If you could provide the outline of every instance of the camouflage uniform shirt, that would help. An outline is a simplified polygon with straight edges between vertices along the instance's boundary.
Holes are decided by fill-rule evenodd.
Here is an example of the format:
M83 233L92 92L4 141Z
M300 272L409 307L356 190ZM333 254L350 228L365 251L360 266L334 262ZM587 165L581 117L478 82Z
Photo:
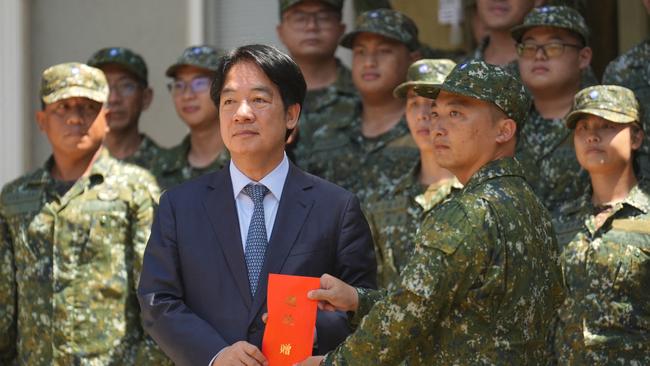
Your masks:
M405 358L410 365L527 365L544 364L548 358L545 343L545 334L562 299L561 271L557 255L557 244L549 215L524 180L522 169L513 158L505 158L489 163L476 172L464 188L427 215L420 229L415 253L403 272L401 283L396 289L383 294L379 291L359 290L360 305L357 315L366 314L355 333L325 359L325 365L394 365Z
M517 146L516 156L525 168L526 178L544 205L552 212L566 202L575 200L581 196L588 183L588 176L578 163L575 153L572 130L567 128L562 119L544 119L533 106L529 114L528 120L524 123Z
M150 137L145 134L141 134L142 139L140 144L138 148L135 153L130 156L124 159L120 160L127 163L135 164L148 170L152 170L156 163L157 159L162 155L165 150L161 147L154 141Z
M325 88L307 91L301 114L299 125L299 139L293 149L293 154L299 166L308 166L313 145L313 137L314 133L320 126L341 121L349 121L350 117L354 114L355 107L359 101L359 97L353 84L350 70L347 68L337 59L337 77L335 82L331 85Z
M188 160L188 156L191 146L190 136L188 134L180 144L165 151L157 161L152 171L155 175L162 190L166 190L186 181L204 174L218 170L222 168L229 162L230 158L229 154L225 148L210 165L202 168L198 168L191 166Z
M365 214L373 234L378 267L378 287L386 288L393 283L399 283L399 276L410 259L414 252L416 233L425 214L462 186L455 178L426 187L419 183L418 178L420 163L410 173L396 180L395 184L390 185L370 197Z
M61 196L56 189L57 183L49 173L53 165L52 158L45 166L6 185L0 196L0 325L0 363L26 365L126 365L147 364L157 352L154 344L146 342L141 325L136 292L145 246L149 236L155 204L159 191L154 179L148 172L136 166L120 163L103 150L93 165L88 176L80 178Z
M556 333L555 348L561 364L594 365L614 364L619 365L650 365L650 255L650 197L636 185L624 201L608 208L602 225L596 226L596 209L591 202L591 194L587 193L582 198L564 207L554 222L557 232L568 295L559 312L560 321Z
M603 84L612 85L618 85L626 87L634 92L639 101L643 111L642 124L643 129L646 133L646 138L638 152L637 160L640 164L641 174L644 178L650 178L650 38L634 47L626 53L620 56L609 64L606 69L603 78Z
M376 137L370 138L363 136L362 131L361 103L359 102L352 120L342 121L325 126L321 126L314 134L314 144L312 152L312 163L308 166L307 170L347 189L356 194L364 204L373 191L408 173L419 160L419 152L409 132L407 123L404 117L389 131Z

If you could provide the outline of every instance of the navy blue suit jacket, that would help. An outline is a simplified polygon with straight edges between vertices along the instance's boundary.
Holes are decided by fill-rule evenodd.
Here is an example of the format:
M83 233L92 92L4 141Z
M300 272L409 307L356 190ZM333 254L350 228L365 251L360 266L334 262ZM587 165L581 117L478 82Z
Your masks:
M145 253L138 293L145 329L176 364L206 366L219 350L240 340L244 340L261 348L264 326L260 316L266 312L267 273L278 273L317 277L325 273L331 274L354 286L374 288L376 284L376 263L371 235L357 198L340 187L303 172L291 164L279 205L256 295L251 297L231 179L228 167L176 187L162 196ZM335 348L350 332L346 314L338 312L319 312L317 319L317 353L323 354Z

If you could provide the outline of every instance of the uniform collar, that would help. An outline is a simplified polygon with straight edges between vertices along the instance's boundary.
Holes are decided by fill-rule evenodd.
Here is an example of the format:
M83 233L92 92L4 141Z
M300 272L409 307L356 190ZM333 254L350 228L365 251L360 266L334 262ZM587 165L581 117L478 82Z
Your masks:
M524 174L523 169L519 163L515 158L506 157L489 162L479 169L470 179L465 186L467 191L489 180L500 177L511 176L518 176L524 178Z

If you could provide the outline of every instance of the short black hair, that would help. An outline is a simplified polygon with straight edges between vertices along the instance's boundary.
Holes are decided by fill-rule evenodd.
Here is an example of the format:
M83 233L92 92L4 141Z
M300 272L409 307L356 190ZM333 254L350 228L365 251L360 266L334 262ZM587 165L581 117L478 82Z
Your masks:
M227 74L234 65L244 62L251 62L258 66L279 90L284 106L285 112L290 105L299 104L302 112L302 107L305 97L307 89L305 80L299 66L287 55L276 48L271 46L258 44L252 44L239 47L227 53L221 60L211 87L210 95L212 100L217 107L219 106L220 95L224 85Z

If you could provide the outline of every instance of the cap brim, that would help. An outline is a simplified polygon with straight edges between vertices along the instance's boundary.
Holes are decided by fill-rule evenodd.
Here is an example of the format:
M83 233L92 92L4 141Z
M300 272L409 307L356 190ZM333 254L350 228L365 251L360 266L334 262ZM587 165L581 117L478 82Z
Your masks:
M349 49L353 49L353 43L356 36L361 33L370 33L379 35L385 37L403 44L411 51L416 51L411 49L410 45L406 44L400 39L396 37L392 34L385 32L361 28L353 31L344 35L341 39L339 43L341 46Z
M425 81L408 81L399 85L394 89L393 94L396 98L405 98L407 95L409 87L414 87L414 92L418 88L425 86L440 85ZM417 95L421 95L417 91L416 92Z
M42 101L46 104L51 104L64 99L76 97L84 97L103 104L107 101L108 95L107 91L106 93L94 90L79 86L74 86L61 89L42 97Z
M167 68L166 73L165 71L166 76L171 78L175 77L176 73L177 73L178 69L184 66L189 66L198 68L206 70L208 72L216 72L216 70L213 70L204 66L204 65L189 63L176 63Z
M622 124L638 122L638 119L622 113L607 110L586 108L584 109L576 110L569 113L565 119L566 126L570 129L575 129L576 124L580 120L582 116L587 115L592 115L597 116L615 123L620 123Z
M115 65L122 68L131 74L137 79L145 83L145 84L148 83L148 80L140 74L138 72L135 68L130 65L126 63L115 61L106 61L106 62L87 64L90 66L101 69L103 66L110 65Z
M524 24L513 27L510 31L511 36L516 42L520 43L523 36L528 30L537 27L546 27L563 29L576 34L580 36L586 44L587 42L586 36L582 34L574 29L567 27L545 24L530 24L522 25Z

